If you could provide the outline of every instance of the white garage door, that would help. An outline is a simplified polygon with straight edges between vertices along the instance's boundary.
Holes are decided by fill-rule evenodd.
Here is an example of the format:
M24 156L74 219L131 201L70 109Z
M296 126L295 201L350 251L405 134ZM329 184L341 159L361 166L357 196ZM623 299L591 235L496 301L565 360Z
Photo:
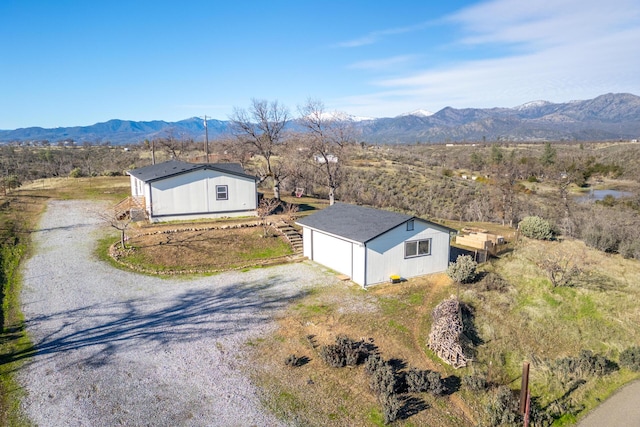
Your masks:
M313 234L313 260L334 270L352 277L352 243L347 241L342 240L314 231Z

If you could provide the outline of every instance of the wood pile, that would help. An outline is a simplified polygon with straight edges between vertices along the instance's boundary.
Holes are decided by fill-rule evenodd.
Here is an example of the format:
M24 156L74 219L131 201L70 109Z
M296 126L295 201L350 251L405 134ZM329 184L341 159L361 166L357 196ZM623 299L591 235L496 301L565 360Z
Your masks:
M460 304L457 298L452 296L435 307L433 314L433 324L429 335L428 346L444 361L457 369L466 366L467 362L467 358L464 354L461 342L461 338L463 331L463 323L461 317Z

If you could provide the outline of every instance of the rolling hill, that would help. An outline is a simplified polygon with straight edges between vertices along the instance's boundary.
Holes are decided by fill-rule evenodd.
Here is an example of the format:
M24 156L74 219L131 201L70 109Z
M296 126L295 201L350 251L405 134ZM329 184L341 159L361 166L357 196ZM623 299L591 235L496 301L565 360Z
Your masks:
M574 141L636 139L640 138L640 97L632 94L605 94L589 100L554 103L546 101L535 101L511 108L497 108L483 109L471 108L459 109L447 107L433 114L420 110L390 118L367 119L340 114L340 119L349 121L358 140L373 143L429 143L467 141ZM115 119L89 126L65 127L50 129L34 127L11 130L0 130L0 143L48 141L52 143L63 141L121 144L135 144L144 140L172 136L179 139L204 140L204 124L202 119L196 117L176 122L156 121L141 122ZM208 132L211 139L229 132L229 121L208 120ZM294 120L289 128L299 129Z

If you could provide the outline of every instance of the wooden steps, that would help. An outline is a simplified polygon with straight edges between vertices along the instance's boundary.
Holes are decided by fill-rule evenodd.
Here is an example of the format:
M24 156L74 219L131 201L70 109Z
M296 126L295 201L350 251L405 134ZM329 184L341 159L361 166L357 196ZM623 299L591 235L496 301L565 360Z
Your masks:
M285 222L280 223L276 224L276 228L289 242L293 249L296 254L302 254L303 250L303 242L302 237L298 231L293 227L289 224Z

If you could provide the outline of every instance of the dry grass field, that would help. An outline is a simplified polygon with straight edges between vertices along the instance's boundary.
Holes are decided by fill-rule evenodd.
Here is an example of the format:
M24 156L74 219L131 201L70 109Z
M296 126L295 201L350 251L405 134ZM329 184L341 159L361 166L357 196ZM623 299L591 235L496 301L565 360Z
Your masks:
M579 240L540 241L514 237L513 228L489 222L473 222L476 210L495 222L502 194L491 181L471 183L460 174L477 171L469 159L470 147L390 147L361 150L349 166L354 172L340 189L349 201L421 214L426 217L447 216L446 225L456 228L467 226L484 228L510 239L509 250L480 267L480 280L457 288L445 275L434 275L393 285L381 285L364 290L348 281L332 287L317 287L280 314L278 331L247 343L250 351L237 357L249 357L255 369L254 380L263 390L263 403L276 415L297 425L371 426L384 424L380 402L371 390L363 367L328 368L319 355L320 346L333 343L340 334L373 344L385 359L392 359L402 373L412 367L440 372L449 389L442 397L427 393L403 394L404 413L393 425L408 426L428 425L449 426L491 425L489 414L500 385L518 391L522 361L531 361L531 389L535 407L553 417L534 425L572 425L622 385L640 377L638 373L618 365L621 351L640 344L640 261L590 248ZM290 249L280 237L261 238L261 227L226 230L189 231L185 228L205 228L210 224L199 222L194 224L131 225L128 243L135 248L127 261L154 270L192 271L243 267L245 259L258 260L289 255ZM129 194L129 180L125 177L39 179L11 192L3 201L6 211L25 213L21 227L26 241L48 199L99 199L114 204ZM434 307L452 294L458 294L467 307L466 332L473 340L473 363L457 371L440 361L426 346ZM520 201L520 213L559 215L558 186L550 181L533 182L523 179L514 190ZM616 163L621 157L639 158L640 148L617 144L569 145L558 146L558 154L570 158L585 159L590 156ZM564 363L588 349L616 367L602 376L563 371ZM637 162L630 161L622 176L592 178L592 188L614 188L637 191ZM515 158L520 166L529 164L542 153L542 145L514 145L503 147L505 158ZM552 259L572 272L565 286L553 286L544 263ZM301 216L327 205L326 199L285 197L286 201L299 204ZM463 380L472 375L484 377L490 387L472 391ZM5 334L3 355L22 342ZM286 366L285 359L292 354L304 358L300 367ZM490 157L490 146L475 148L486 162ZM152 233L166 228L183 231L168 234ZM20 315L16 311L12 325L19 331ZM17 366L7 365L2 378Z
M240 228L227 228L230 224L225 223L224 228L215 228L215 223L198 223L196 228L192 225L154 226L147 226L142 229L133 230L128 241L129 248L120 260L125 263L137 266L141 269L162 272L198 271L211 272L242 267L248 267L268 260L279 259L293 254L291 247L284 237L270 230L265 238L263 227L255 224L256 220L250 220L251 226Z
M397 359L405 369L412 367L440 372L451 386L448 395L436 397L426 393L406 396L409 416L394 423L398 425L440 425L455 426L487 424L486 411L494 391L471 391L460 382L464 376L482 374L493 387L504 385L518 390L522 361L531 361L532 396L540 408L554 414L556 426L572 424L616 389L640 375L623 368L601 377L585 377L575 381L559 374L555 368L558 359L579 355L581 350L590 350L616 363L621 351L640 340L640 310L635 303L640 296L640 266L637 262L592 250L579 241L545 242L523 239L514 250L481 267L485 276L500 277L503 285L495 290L483 280L460 288L461 299L471 308L477 343L474 360L468 367L456 370L441 362L425 345L432 321L431 312L437 304L458 290L445 275L434 275L394 285L383 285L364 290L347 282L337 287L318 289L287 311L280 320L281 329L275 334L251 343L259 370L256 380L266 392L265 404L284 419L296 419L302 425L383 425L381 410L362 367L330 368L319 357L319 346L332 343L339 334L372 341L385 359ZM572 260L581 270L570 286L554 288L536 262L548 254ZM286 366L284 361L292 353L308 361L300 367Z
M250 343L259 370L254 380L266 391L265 404L275 413L284 419L295 420L301 425L369 426L383 424L382 411L375 395L369 390L368 379L362 366L335 368L327 366L318 355L319 346L332 344L337 336L343 335L373 343L385 359L392 359L400 366L440 371L452 384L452 394L437 397L426 393L406 395L406 409L411 415L399 425L473 425L474 412L453 391L459 389L459 382L453 370L439 363L430 352L425 351L431 309L454 290L449 279L443 275L434 275L395 285L379 285L367 291L349 282L330 288L320 288L292 307L279 319L280 329L275 335ZM308 359L307 363L298 367L285 366L284 360L291 354Z

